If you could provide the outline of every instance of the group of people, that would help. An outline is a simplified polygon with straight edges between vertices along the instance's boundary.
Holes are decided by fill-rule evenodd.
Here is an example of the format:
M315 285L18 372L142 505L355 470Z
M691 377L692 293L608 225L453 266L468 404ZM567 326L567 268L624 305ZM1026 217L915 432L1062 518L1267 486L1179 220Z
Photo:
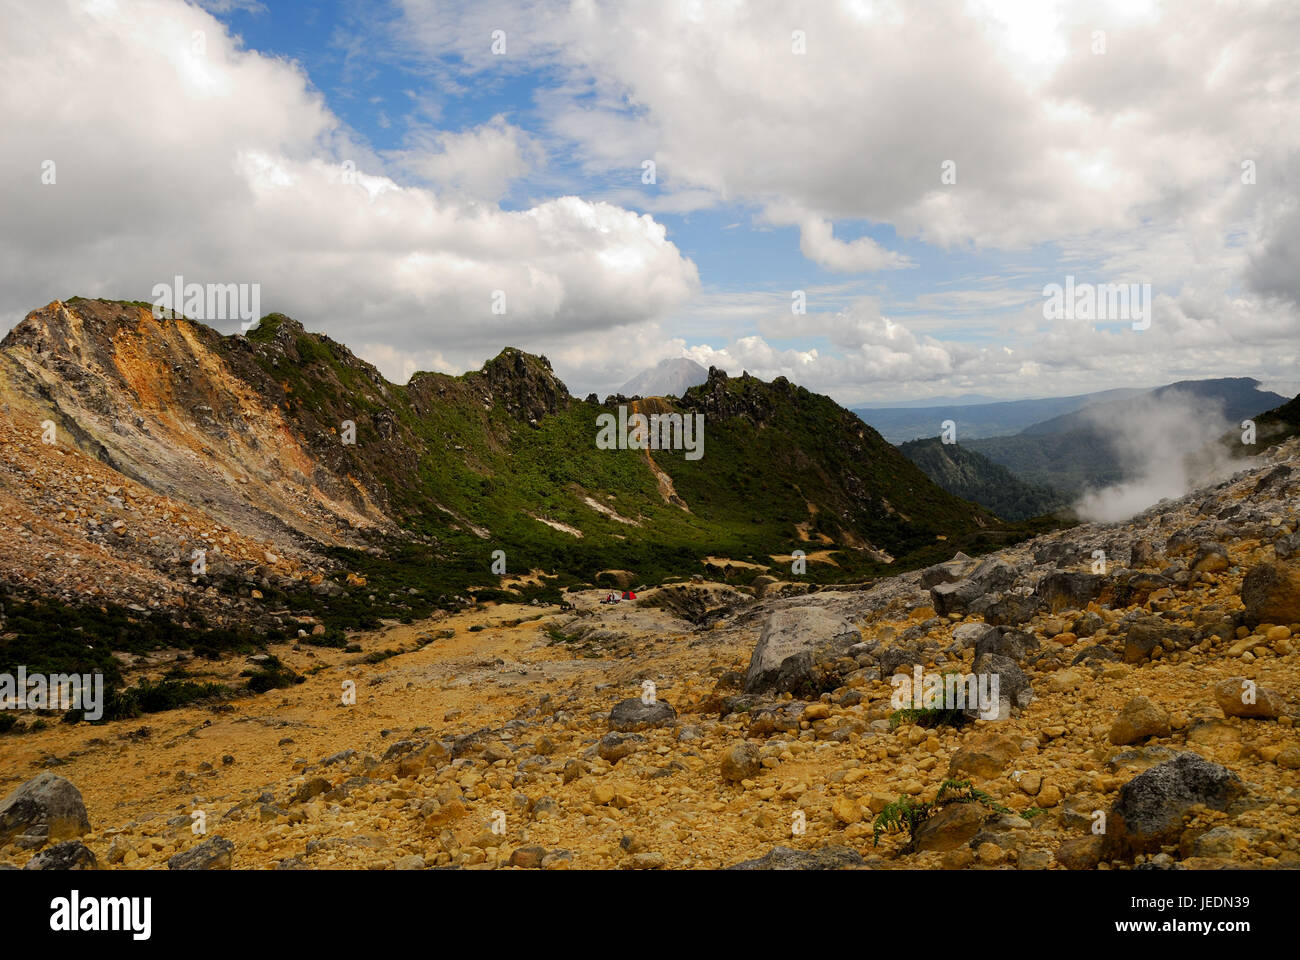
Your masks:
M636 600L637 597L634 591L626 590L622 592L621 596L615 592L609 593L606 598L601 601L602 604L612 604L630 600Z

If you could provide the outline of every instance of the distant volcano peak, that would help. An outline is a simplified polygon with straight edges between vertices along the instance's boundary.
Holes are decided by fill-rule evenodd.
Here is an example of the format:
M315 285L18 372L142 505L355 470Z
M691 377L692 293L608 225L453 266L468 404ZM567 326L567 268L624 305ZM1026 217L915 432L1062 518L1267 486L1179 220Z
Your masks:
M702 365L687 357L662 359L655 367L644 370L625 383L618 392L627 396L667 396L680 397L691 387L705 383L708 378L708 371Z

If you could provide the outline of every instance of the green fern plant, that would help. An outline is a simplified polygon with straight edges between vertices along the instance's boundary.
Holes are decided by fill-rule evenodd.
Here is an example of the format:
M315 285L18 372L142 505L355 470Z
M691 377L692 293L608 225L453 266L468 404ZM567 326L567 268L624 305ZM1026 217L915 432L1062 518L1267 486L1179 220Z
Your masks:
M880 834L887 832L898 832L906 828L910 838L914 838L916 831L920 825L930 815L932 804L925 802L917 802L905 795L886 805L873 821L873 846L877 845Z
M905 795L885 806L873 821L873 846L878 844L881 833L901 832L905 828L908 834L907 850L914 849L917 830L929 817L949 804L976 802L995 812L1006 814L1013 812L996 802L990 795L973 787L969 780L943 780L934 802L918 802Z

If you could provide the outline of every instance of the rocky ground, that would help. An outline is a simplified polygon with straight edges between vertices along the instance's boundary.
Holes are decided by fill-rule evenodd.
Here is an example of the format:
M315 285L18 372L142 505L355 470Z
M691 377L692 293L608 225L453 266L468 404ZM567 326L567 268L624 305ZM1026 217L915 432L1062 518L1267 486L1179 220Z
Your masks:
M1217 487L1157 506L1126 524L1086 524L974 561L964 558L853 590L763 584L760 598L706 582L648 592L635 604L600 605L604 590L572 595L574 609L499 606L367 635L360 654L285 644L271 651L308 679L301 685L238 701L98 725L61 725L1 740L0 862L14 867L187 868L615 868L822 867L1011 869L1300 868L1300 735L1295 728L1300 671L1300 446L1293 441ZM995 719L896 713L891 675L912 675L916 663L925 671L997 674L1002 698ZM900 829L873 830L881 814Z

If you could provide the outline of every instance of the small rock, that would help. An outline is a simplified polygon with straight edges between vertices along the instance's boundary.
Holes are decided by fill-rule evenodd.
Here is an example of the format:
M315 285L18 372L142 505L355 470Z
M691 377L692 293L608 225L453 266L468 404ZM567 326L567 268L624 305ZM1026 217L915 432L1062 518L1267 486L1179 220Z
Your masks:
M615 763L637 751L641 745L645 743L645 738L637 734L624 734L612 732L602 737L597 745L597 752L600 757L610 763Z
M300 786L293 795L290 802L295 804L305 802L332 789L329 781L320 777L310 779Z
M850 825L861 821L863 817L859 804L854 800L845 796L839 796L832 803L832 814L839 823L845 825Z
M826 870L863 865L862 856L852 849L842 846L829 846L814 850L795 850L782 846L777 846L762 857L741 862L726 868L730 870Z
M543 859L548 851L538 845L514 849L509 860L509 865L527 869L536 869L541 868Z
M1069 870L1086 870L1096 868L1102 859L1105 846L1105 837L1093 835L1065 841L1056 851L1055 856L1056 861Z
M724 752L720 766L722 777L726 780L735 782L756 777L762 770L759 749L748 741L734 744Z
M1014 739L994 734L983 734L971 738L953 756L950 762L948 774L950 778L961 779L966 775L989 779L999 776L1008 764L1020 751Z
M1215 685L1214 692L1216 701L1226 716L1263 719L1277 719L1282 713L1285 706L1284 698L1276 692L1265 688L1256 686L1254 682L1242 677L1233 677Z
M955 803L945 807L924 820L916 830L914 847L919 851L945 851L967 843L979 830L985 818L985 813L979 803Z
M1127 745L1143 741L1151 737L1164 738L1170 736L1171 728L1169 716L1164 710L1147 698L1141 696L1129 700L1122 709L1111 728L1109 735L1110 742L1117 745Z

